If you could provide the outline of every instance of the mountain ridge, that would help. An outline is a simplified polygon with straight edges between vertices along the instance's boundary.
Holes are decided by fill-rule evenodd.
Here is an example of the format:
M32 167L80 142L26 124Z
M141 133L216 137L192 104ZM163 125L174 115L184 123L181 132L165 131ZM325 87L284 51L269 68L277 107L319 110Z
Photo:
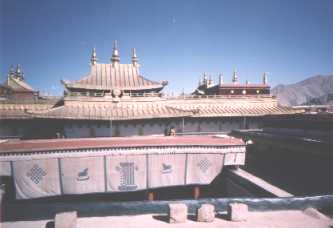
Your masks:
M333 94L333 75L316 75L296 83L287 85L281 84L274 87L271 91L273 95L277 96L278 101L280 105L286 106L290 106L301 105L306 104L311 105L312 103L317 104L319 103L324 104L328 102L331 103L331 95L328 94Z

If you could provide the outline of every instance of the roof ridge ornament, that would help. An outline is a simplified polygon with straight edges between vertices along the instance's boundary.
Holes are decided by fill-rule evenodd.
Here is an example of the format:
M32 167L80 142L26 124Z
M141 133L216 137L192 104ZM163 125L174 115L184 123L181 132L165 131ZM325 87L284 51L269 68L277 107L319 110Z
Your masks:
M268 79L267 72L264 72L262 80L262 82L264 85L268 84Z
M219 85L222 86L224 82L223 75L221 72L219 75Z
M203 85L207 86L208 82L208 77L205 71L203 74Z
M139 66L138 61L139 60L136 53L136 49L134 48L132 48L132 64L136 67L138 67Z
M21 68L20 64L17 64L16 70L15 73L15 77L14 75L15 78L20 80L24 80L23 73L21 69Z
M238 78L237 71L238 70L234 69L232 78L232 82L234 83L238 83Z
M214 83L213 82L211 75L209 75L208 84L208 86L210 86Z
M8 78L10 78L15 77L14 67L15 66L11 65L8 73Z
M120 57L119 53L117 40L115 40L113 46L113 50L112 54L111 61L114 66L120 62Z
M96 65L98 59L97 56L96 50L95 46L92 50L91 59L91 65Z

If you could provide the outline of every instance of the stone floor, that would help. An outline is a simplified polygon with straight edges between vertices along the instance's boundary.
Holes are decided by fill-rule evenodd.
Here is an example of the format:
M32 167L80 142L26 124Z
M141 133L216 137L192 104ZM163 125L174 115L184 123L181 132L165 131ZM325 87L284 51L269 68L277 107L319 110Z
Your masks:
M87 218L78 218L78 228L110 228L114 227L129 228L145 228L149 227L160 228L166 227L181 228L185 228L189 227L194 228L198 227L199 228L210 227L208 228L221 227L238 228L243 227L270 228L302 228L307 227L324 228L333 228L333 220L328 218L318 218L304 213L301 211L292 210L288 211L258 212L250 212L247 222L233 222L226 220L225 215L218 215L213 223L200 223L193 220L195 219L190 217L186 223L178 224L168 224L166 215L148 215L126 216L93 217ZM0 224L0 228L53 228L53 222L48 220L41 221L30 221L8 222Z

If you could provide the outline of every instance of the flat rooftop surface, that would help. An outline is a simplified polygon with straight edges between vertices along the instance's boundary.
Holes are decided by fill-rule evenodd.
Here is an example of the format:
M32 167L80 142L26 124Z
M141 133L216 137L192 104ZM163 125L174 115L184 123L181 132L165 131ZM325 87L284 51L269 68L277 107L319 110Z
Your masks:
M166 146L230 146L239 145L244 146L245 144L241 139L230 137L221 137L210 135L197 135L195 136L144 136L126 137L92 138L62 139L49 139L27 140L8 140L0 143L0 153L7 152L30 152L56 150L76 149L91 148L115 148L120 147L124 148L133 147L143 147Z
M307 227L328 228L333 226L333 220L326 218L318 218L306 214L302 211L291 210L289 211L255 212L250 212L247 222L232 222L225 219L221 216L219 216L211 223L202 223L189 219L186 223L176 224L170 224L165 220L166 216L152 215L124 216L95 217L85 218L78 218L77 228L110 228L114 227L129 228L146 228L150 227L167 228L219 228L217 227L232 228L250 227L261 228L302 228ZM4 222L2 228L39 228L52 227L50 224L52 220L43 220L41 221L31 221L9 222Z

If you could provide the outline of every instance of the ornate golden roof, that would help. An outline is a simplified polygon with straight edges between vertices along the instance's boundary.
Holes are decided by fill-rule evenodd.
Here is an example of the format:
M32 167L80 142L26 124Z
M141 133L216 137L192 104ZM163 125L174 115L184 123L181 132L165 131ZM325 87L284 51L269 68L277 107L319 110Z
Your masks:
M121 64L113 65L112 63L106 64L97 63L92 65L90 74L80 80L72 82L67 82L63 81L63 84L69 89L74 89L97 90L106 90L110 91L114 89L119 89L124 91L157 90L161 90L164 86L160 83L149 80L140 75L138 67L131 64Z
M291 114L303 112L302 110L295 110L291 108L279 106L275 98L268 96L266 97L250 97L246 98L242 97L238 98L221 97L217 98L212 97L208 98L160 98L152 100L145 99L139 100L126 100L117 102L103 101L96 102L88 101L73 101L65 103L65 105L45 110L28 112L35 118L68 119L97 120L126 120L143 119L166 118L189 117L221 117L244 116L254 116L277 115Z

